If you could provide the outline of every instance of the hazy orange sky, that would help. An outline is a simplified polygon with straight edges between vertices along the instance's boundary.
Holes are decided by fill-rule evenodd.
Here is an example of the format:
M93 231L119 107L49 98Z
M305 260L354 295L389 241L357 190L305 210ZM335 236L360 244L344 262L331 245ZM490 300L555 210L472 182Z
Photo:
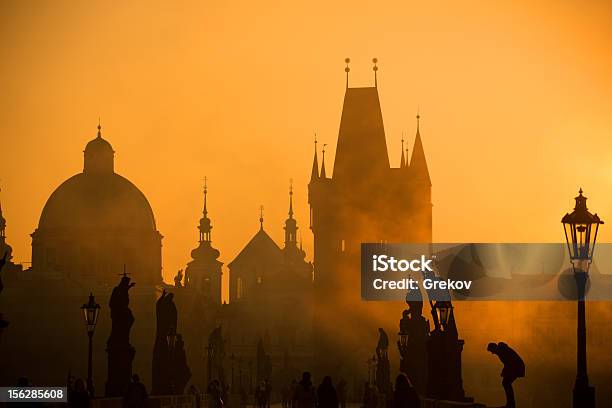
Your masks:
M259 205L265 205L265 228L278 243L282 242L289 179L294 178L296 214L310 259L313 238L308 228L307 184L311 169L313 132L328 146L328 160L334 157L345 83L343 59L351 57L351 86L372 86L371 57L379 58L379 90L392 166L398 166L402 131L412 148L417 107L421 113L421 132L433 183L435 241L562 241L561 216L571 208L579 185L584 188L590 205L605 221L612 221L612 4L608 1L542 1L420 2L324 1L130 2L3 1L0 7L0 89L1 201L8 224L7 235L17 261L31 261L31 234L47 197L62 181L82 170L82 149L95 136L98 116L102 118L103 134L115 147L115 170L131 180L149 197L163 240L163 266L166 280L187 263L199 237L195 227L201 215L201 178L209 176L209 209L213 224L213 245L221 251L221 260L228 264L258 229ZM603 226L600 240L611 241L612 226Z

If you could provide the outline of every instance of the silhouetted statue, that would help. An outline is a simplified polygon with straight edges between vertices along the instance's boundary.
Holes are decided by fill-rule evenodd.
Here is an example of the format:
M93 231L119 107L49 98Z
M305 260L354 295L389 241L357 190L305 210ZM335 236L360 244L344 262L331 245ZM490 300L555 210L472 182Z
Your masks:
M400 354L400 372L406 374L411 383L417 390L421 394L425 394L427 385L427 343L429 336L430 329L429 322L422 315L423 301L407 301L409 309L403 311L400 323L400 341L398 341L398 347Z
M377 359L376 360L376 386L379 392L388 396L391 390L390 373L390 364L388 358L388 352L389 340L387 335L383 328L379 328L379 338L376 350Z
M421 406L420 399L416 390L412 385L407 376L403 373L401 373L397 376L395 384L395 388L393 396L392 408L420 408Z
M148 396L145 386L141 383L138 375L134 374L132 377L132 381L129 384L124 396L124 408L141 408L146 407L146 403Z
M183 287L182 280L183 282L183 270L181 269L179 269L176 276L174 278L175 287L179 288Z
M388 335L386 333L383 328L379 328L379 338L376 350L376 352L379 359L382 355L387 355L387 354L389 343Z
M132 375L132 362L135 354L135 350L129 342L129 336L130 330L134 322L134 318L129 306L129 289L135 285L128 276L124 273L119 284L113 289L109 303L111 311L111 318L112 322L111 333L107 341L108 367L108 378L106 384L106 396L111 397L116 397L123 396L127 388L130 384L130 379Z
M336 390L333 385L332 380L330 376L325 376L322 382L319 386L317 390L317 408L338 408L339 404L338 397Z
M172 364L168 342L168 333L177 327L177 310L173 300L173 293L168 293L164 290L161 295L156 304L156 324L157 322L156 334L153 352L152 369L152 395L168 395L173 393L172 386Z
M293 398L293 408L314 408L316 404L316 393L311 380L311 376L310 372L305 372L302 374L302 378L298 383L295 388L295 392Z
M506 397L506 408L513 408L516 406L512 384L517 378L525 376L525 365L522 359L514 349L510 348L505 342L500 342L498 343L488 343L487 350L493 354L497 355L503 364L503 368L501 373L502 381L502 385L504 389Z

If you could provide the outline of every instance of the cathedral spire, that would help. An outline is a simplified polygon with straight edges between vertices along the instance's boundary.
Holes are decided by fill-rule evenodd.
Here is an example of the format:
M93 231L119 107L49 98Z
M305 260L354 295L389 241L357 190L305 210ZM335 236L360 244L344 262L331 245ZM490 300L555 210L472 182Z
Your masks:
M328 144L323 144L322 155L322 161L321 172L320 177L324 179L326 178L325 161L325 148L327 145Z
M404 136L402 132L401 147L401 155L400 164L400 168L402 168L406 167L405 157L404 150Z
M313 181L319 178L318 155L317 157L317 137L315 132L314 141L314 155L312 168L311 177L311 181Z
M293 216L294 215L293 208L293 183L290 179L289 194L289 209L288 218L285 222L285 228L284 226L285 234L285 248L290 246L295 247L297 244L297 231L298 229L296 221Z
M204 242L211 243L211 234L212 226L211 221L208 216L207 205L207 177L204 177L203 182L204 182L203 193L203 216L200 220L199 224L198 229L200 233L200 237L199 239L200 243Z
M420 114L417 114L416 118L417 120L417 124L416 135L411 159L410 166L412 173L416 179L424 182L431 186L431 181L429 173L425 155L420 134Z

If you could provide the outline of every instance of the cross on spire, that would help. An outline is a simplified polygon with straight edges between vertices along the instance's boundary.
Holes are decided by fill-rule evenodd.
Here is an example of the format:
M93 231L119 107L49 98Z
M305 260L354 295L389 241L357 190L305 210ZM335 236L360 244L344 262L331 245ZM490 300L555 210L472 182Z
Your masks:
M290 200L289 213L289 218L292 219L293 217L294 212L293 211L293 179L290 179L289 182L290 182L289 191Z
M263 225L264 217L263 219L264 206L262 205L260 205L260 216L259 220L260 224L260 229L264 230L263 229Z
M97 137L99 138L103 137L101 135L101 119L99 115L98 127L97 125L98 132L97 133Z

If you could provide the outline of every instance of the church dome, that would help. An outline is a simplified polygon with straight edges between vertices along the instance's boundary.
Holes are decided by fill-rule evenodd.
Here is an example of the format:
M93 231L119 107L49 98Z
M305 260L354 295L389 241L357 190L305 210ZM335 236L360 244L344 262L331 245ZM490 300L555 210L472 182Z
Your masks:
M99 230L112 231L144 230L155 231L156 227L153 212L149 203L143 193L130 181L114 172L114 152L110 143L101 137L101 125L98 125L97 137L86 144L84 152L84 171L70 178L60 185L52 194L43 208L39 223L39 230L69 229L80 230L95 228Z
M85 172L71 177L59 186L52 194L45 205L40 218L39 225L40 230L63 228L85 229L94 228L104 230L156 230L154 215L149 202L141 191L127 179L115 173L93 174Z

